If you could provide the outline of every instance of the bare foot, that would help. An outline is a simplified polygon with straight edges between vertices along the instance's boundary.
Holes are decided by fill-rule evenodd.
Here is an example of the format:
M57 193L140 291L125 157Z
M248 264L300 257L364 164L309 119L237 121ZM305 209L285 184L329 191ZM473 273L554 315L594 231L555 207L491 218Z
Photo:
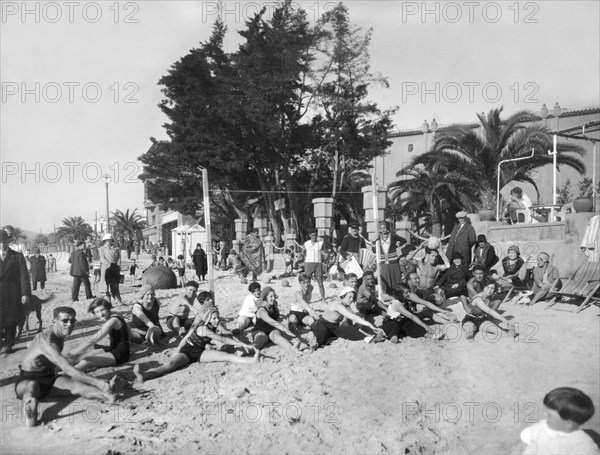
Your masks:
M140 367L137 363L133 368L133 373L134 373L136 377L136 381L141 384L141 382L142 384L145 380L143 373L140 371Z
M33 427L39 425L38 417L38 413L36 399L30 398L24 402L25 415L26 421L26 427Z
M296 350L301 351L302 342L299 340L298 340L294 342L293 346Z

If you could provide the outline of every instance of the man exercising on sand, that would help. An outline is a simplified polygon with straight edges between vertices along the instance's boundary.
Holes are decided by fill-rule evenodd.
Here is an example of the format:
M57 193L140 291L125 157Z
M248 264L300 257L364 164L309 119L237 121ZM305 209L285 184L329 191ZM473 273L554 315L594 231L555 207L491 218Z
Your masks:
M113 390L117 376L113 377L110 382L90 376L72 366L62 354L65 338L73 332L75 323L75 310L70 307L62 306L54 309L54 321L52 325L37 335L29 345L20 367L20 375L15 385L15 391L17 396L24 404L27 426L31 427L38 424L38 402L48 396L56 397L63 396L79 396L90 399L97 399L111 403L117 400ZM61 368L63 375L57 376L56 367Z
M432 249L426 246L427 242L423 242L419 249L413 251L408 258L409 262L415 266L419 279L419 286L415 292L421 298L429 301L439 306L443 304L445 300L444 296L433 287L442 272L449 268L450 264L448 259L442 248L436 249ZM418 261L413 259L416 252L424 247L425 251L425 255L422 260ZM438 256L442 258L443 264L437 265Z

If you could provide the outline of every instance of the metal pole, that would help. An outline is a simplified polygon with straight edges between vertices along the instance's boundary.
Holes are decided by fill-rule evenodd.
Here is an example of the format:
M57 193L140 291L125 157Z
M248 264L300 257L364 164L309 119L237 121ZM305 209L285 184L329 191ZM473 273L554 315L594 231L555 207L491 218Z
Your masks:
M205 227L208 245L207 248L209 280L210 291L213 295L213 299L216 304L216 296L214 296L214 269L213 258L214 254L212 244L210 213L209 194L208 175L206 169L202 167L203 192Z
M106 233L110 233L109 217L109 193L108 189L109 183L108 181L105 182L106 194Z
M597 165L596 161L597 147L597 143L593 143L593 160L592 183L592 191L593 209L594 211L598 210L598 208L596 202L597 190L596 175Z
M378 215L378 194L376 180L376 175L375 164L373 168L372 175L373 204L373 212L374 210L373 218L375 226L376 231L376 235L378 235L379 224ZM377 238L375 241L376 251L376 273L377 291L378 299L382 299L380 263L381 245ZM374 165L375 163L375 158L374 160Z
M551 209L550 216L550 221L555 221L554 211L556 203L557 195L556 189L557 185L557 173L556 175L557 169L556 165L557 157L557 136L556 133L553 137L553 153L552 151L553 159L553 205Z

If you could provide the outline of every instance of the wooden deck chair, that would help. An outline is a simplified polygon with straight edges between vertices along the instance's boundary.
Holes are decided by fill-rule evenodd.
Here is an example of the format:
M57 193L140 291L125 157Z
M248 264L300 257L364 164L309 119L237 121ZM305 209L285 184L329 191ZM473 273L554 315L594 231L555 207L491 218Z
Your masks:
M577 314L589 305L600 303L600 297L595 296L596 292L600 289L600 261L585 261L574 273L560 290L550 290L556 294L548 304L546 308L547 310L556 304L563 297L581 298L583 301L579 306L576 312Z

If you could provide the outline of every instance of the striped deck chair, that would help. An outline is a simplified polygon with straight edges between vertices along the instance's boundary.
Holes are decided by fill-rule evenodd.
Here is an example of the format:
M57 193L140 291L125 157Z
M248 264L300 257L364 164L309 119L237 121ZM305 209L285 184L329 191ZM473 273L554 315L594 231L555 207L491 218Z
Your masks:
M576 312L578 313L588 306L594 304L600 303L600 296L595 295L600 288L600 261L585 261L574 273L560 290L551 290L556 294L548 304L546 310L555 305L563 297L567 297L583 299Z

